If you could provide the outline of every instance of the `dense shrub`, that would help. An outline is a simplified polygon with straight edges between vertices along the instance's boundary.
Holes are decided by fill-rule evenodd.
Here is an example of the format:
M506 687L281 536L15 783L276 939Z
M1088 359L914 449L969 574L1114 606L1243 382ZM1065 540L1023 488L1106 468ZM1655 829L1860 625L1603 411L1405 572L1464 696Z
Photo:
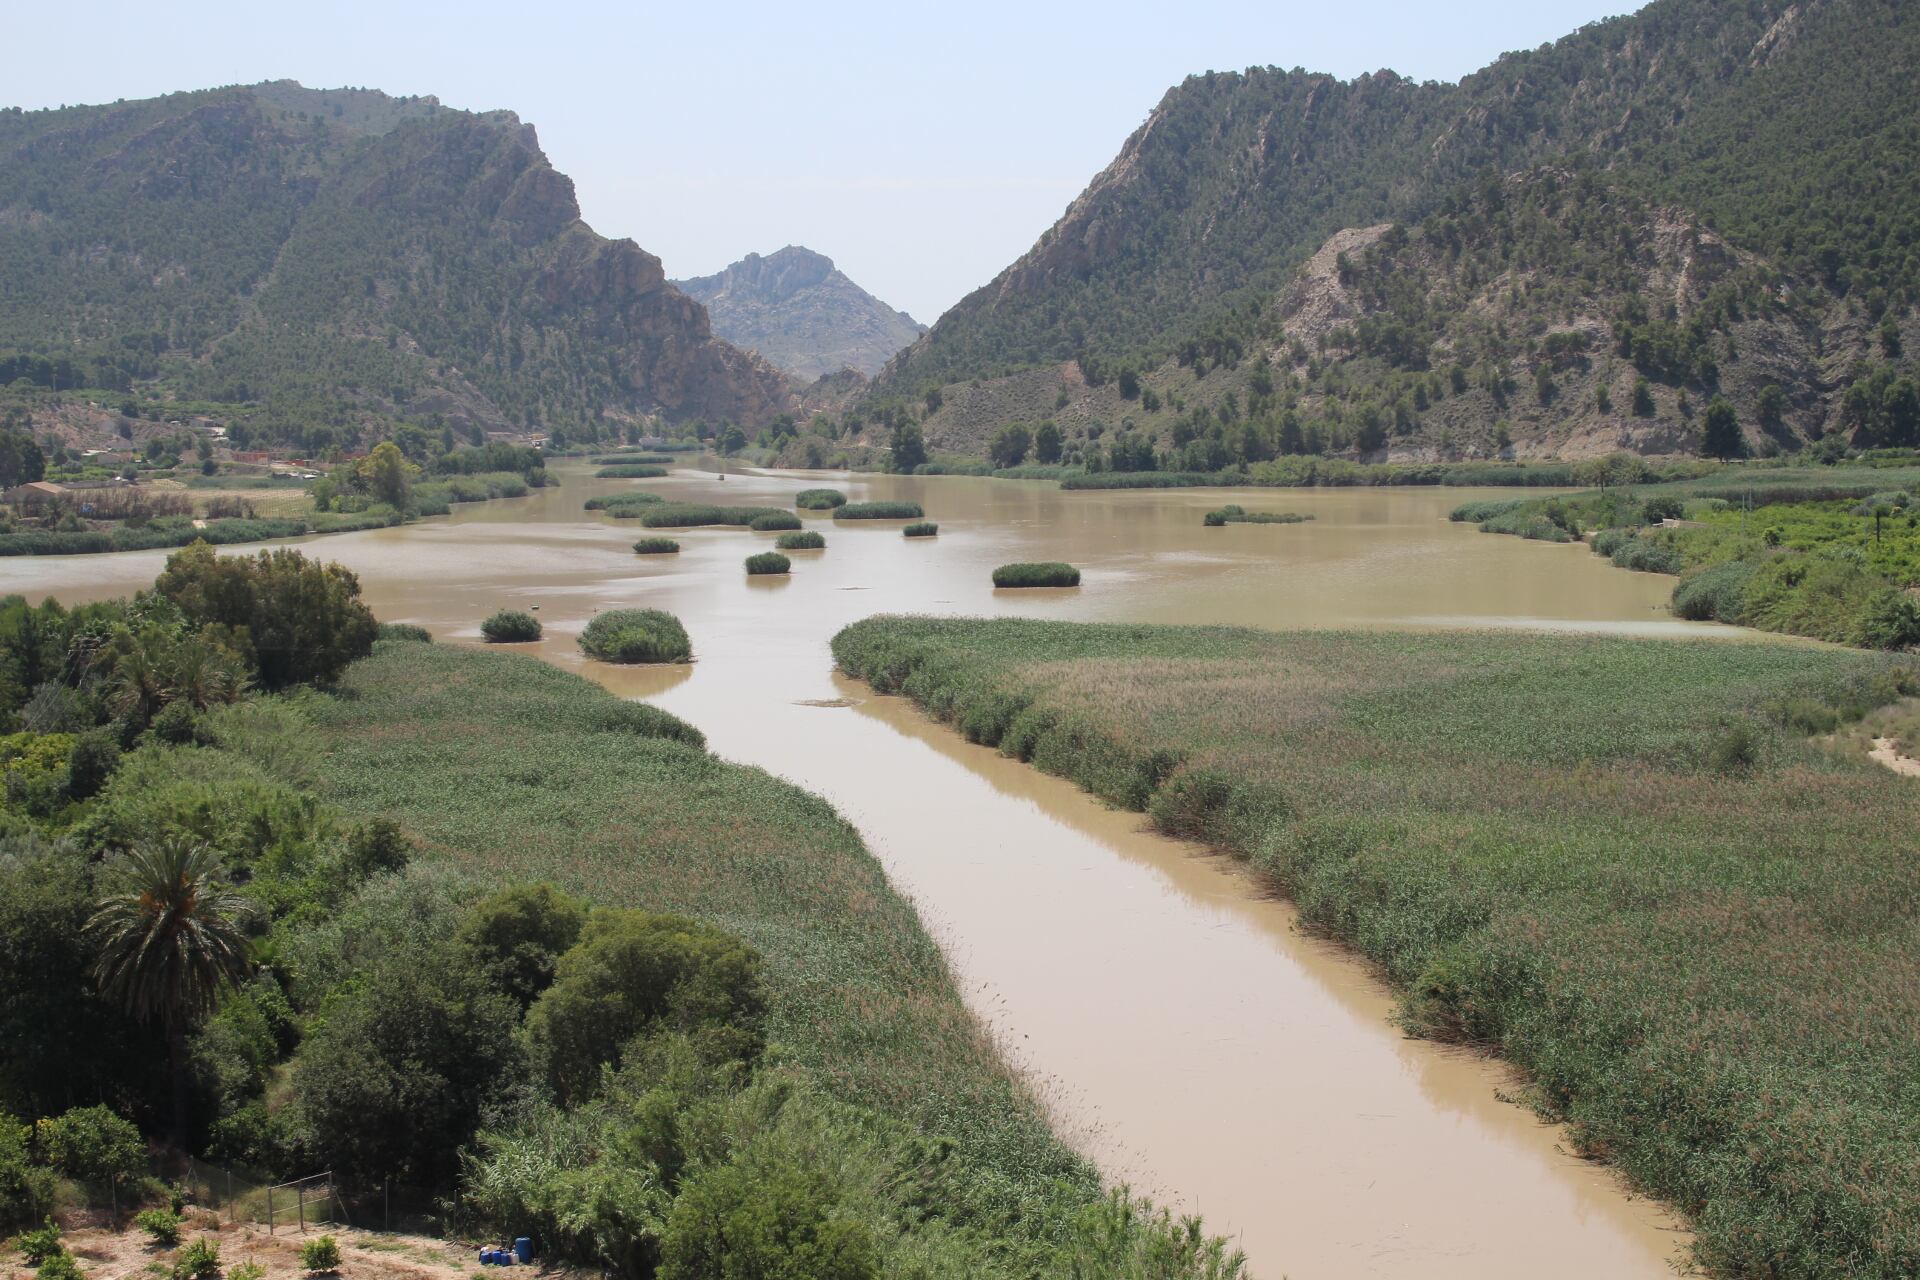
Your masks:
M654 663L687 661L691 655L690 642L682 624L671 614L655 609L626 609L603 611L591 620L579 638L580 647L591 657L604 661L626 663Z
M875 502L850 503L837 507L833 513L835 519L866 519L883 520L920 519L925 513L918 503L897 501L879 501Z
M341 1253L335 1238L329 1234L301 1244L300 1253L302 1270L312 1273L330 1272L341 1265Z
M201 1236L188 1243L180 1252L171 1269L171 1280L220 1280L221 1272L219 1243L215 1237Z
M704 735L693 725L651 704L633 701L621 701L597 708L585 719L586 727L595 732L629 734L639 737L669 739L700 749L705 747Z
M1062 562L1035 562L1002 565L993 571L992 580L995 588L1064 587L1077 587L1080 583L1080 570Z
M72 1255L63 1251L50 1256L40 1267L38 1273L39 1280L84 1280L84 1273Z
M765 576L786 574L790 571L791 563L788 557L776 551L760 553L746 557L745 562L746 572L750 575Z
M769 511L750 520L748 526L751 530L764 532L769 531L796 530L802 527L800 519L791 512L781 511Z
M830 510L846 504L847 498L843 492L834 489L818 488L803 490L795 495L795 506L801 509L814 510Z
M487 618L481 625L481 631L484 638L490 643L522 643L540 640L542 633L542 623L529 612L502 609Z
M170 1248L177 1244L183 1220L180 1214L168 1207L157 1207L143 1210L134 1217L135 1225L145 1231L154 1244Z
M911 538L924 538L937 536L939 527L937 523L926 521L918 521L906 525L903 529L903 536Z
M1615 546L1610 555L1611 562L1617 567L1637 571L1677 575L1685 567L1684 558L1671 544L1647 537L1631 537Z
M415 624L397 623L380 623L377 632L377 639L411 642L433 643L432 633L426 628Z
M872 1233L863 1222L839 1214L825 1170L796 1160L754 1160L750 1155L708 1170L687 1184L668 1217L662 1245L661 1280L699 1280L719 1276L775 1276L797 1280L877 1280L881 1273L880 1255Z
M21 1232L16 1242L20 1252L30 1266L38 1267L45 1261L63 1251L60 1226L52 1216L45 1216L41 1227Z
M595 474L596 478L659 478L668 474L664 466L635 463L621 463L600 468Z
M1672 605L1674 615L1692 622L1722 622L1738 625L1747 611L1747 580L1753 577L1754 564L1748 560L1733 560L1727 564L1717 564L1684 578L1674 590Z
M777 550L783 551L824 549L826 545L825 537L817 531L808 530L804 531L783 533L776 541Z
M633 542L632 549L636 554L647 555L672 554L680 551L680 545L676 540L664 537L643 537Z

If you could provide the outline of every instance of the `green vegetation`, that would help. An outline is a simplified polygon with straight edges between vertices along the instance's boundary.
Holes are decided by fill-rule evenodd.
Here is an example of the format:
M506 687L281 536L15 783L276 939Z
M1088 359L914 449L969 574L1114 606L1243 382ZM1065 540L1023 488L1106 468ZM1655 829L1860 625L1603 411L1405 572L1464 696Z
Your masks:
M676 554L681 549L678 541L664 537L644 537L635 541L632 548L635 553L643 555Z
M922 518L925 513L918 503L898 501L875 501L873 502L850 503L837 507L833 512L834 518L844 520L909 520Z
M0 602L0 763L8 784L0 805L0 1037L0 1224L26 1228L61 1203L120 1201L164 1245L180 1240L179 1200L157 1205L146 1149L173 1097L172 1149L280 1178L324 1163L349 1202L379 1204L386 1186L419 1188L481 1231L534 1232L555 1262L634 1274L806 1274L824 1258L862 1273L1015 1277L1083 1273L1110 1256L1170 1258L1152 1274L1197 1280L1238 1275L1239 1263L1194 1226L1099 1192L1087 1168L1062 1147L959 1000L940 954L847 824L815 796L708 755L692 726L525 657L391 639L339 674L336 694L303 683L260 697L213 673L236 616L256 616L255 637L303 636L274 669L319 678L348 638L370 638L354 611L264 588L306 578L264 556L217 576L191 551L176 556L154 592L78 610ZM191 1280L218 1273L217 1243L204 1239L153 1269ZM47 1276L78 1276L49 1228L23 1242ZM304 1251L310 1271L340 1266L324 1237Z
M720 525L751 527L755 521L768 517L792 517L792 513L776 508L756 506L724 506L697 504L662 503L658 505L650 505L638 513L643 525L650 528L667 527L675 528Z
M648 511L666 505L659 495L643 492L635 492L589 499L584 505L585 509L603 511L611 519L637 519L645 515Z
M529 612L501 609L490 616L480 625L483 638L492 643L524 643L540 640L542 633L542 624Z
M632 463L623 464L603 467L594 473L597 478L621 478L640 479L659 478L669 474L664 466Z
M415 624L395 623L380 623L377 628L376 639L428 643L433 643L432 633L426 628Z
M1920 644L1920 606L1906 593L1920 582L1920 472L1909 465L1744 470L1678 484L1612 488L1545 500L1462 504L1451 518L1476 523L1485 531L1569 543L1591 529L1591 548L1619 567L1681 576L1673 595L1673 611L1682 618L1717 621L1873 648L1904 648Z
M907 524L903 529L903 536L910 538L925 538L937 536L939 527L937 523L925 521L917 521Z
M749 529L762 532L773 531L796 530L801 528L802 524L798 516L790 512L774 510L755 516L748 524Z
M760 576L785 575L790 571L791 563L790 558L776 551L752 554L744 559L747 574Z
M884 693L902 693L967 734L1149 816L1158 830L1242 855L1299 905L1305 924L1357 947L1400 987L1408 1028L1498 1049L1530 1073L1533 1105L1570 1123L1577 1144L1694 1216L1699 1260L1719 1273L1865 1277L1906 1276L1920 1260L1920 1173L1911 1160L1910 1028L1920 1019L1920 939L1910 910L1920 879L1907 837L1920 813L1912 782L1811 738L1920 686L1910 659L1802 647L1511 635L1276 634L1215 628L882 618L848 627L833 642L838 664Z
M691 659L691 645L684 627L673 615L657 609L623 609L605 611L595 615L579 637L579 646L589 656L603 661L626 663L684 662Z
M669 453L638 453L636 454L618 454L593 458L594 465L605 467L648 466L667 467L681 460Z
M823 488L801 490L795 496L795 507L807 510L828 510L845 505L847 501L846 495L839 490Z
M1034 562L1002 565L993 571L992 580L995 588L1077 587L1080 583L1080 571L1073 566L1058 562Z
M776 541L776 548L781 551L806 550L818 550L826 548L826 541L823 535L816 531L809 531L783 533Z
M1249 512L1237 504L1229 504L1206 513L1203 519L1204 526L1217 527L1232 523L1285 524L1301 523L1312 520L1314 516L1288 512L1279 513Z
M302 1243L300 1247L300 1257L302 1269L310 1273L321 1273L335 1271L341 1264L341 1252L335 1238L330 1235L324 1235Z

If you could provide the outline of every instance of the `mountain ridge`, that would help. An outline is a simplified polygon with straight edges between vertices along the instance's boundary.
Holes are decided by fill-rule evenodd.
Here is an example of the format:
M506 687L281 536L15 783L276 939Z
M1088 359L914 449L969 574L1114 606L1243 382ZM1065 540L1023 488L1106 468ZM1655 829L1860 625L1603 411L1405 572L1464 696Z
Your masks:
M925 332L926 326L870 294L838 269L831 258L800 246L789 245L767 256L752 252L713 275L673 281L678 289L706 305L715 332L733 344L753 350L795 378L807 383L850 367L870 379L894 354Z

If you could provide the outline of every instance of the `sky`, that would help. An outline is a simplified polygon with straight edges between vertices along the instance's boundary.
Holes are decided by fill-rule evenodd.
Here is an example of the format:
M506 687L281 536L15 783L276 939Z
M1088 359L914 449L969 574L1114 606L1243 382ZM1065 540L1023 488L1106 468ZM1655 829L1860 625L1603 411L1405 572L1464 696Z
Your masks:
M634 238L678 278L709 274L745 255L799 243L828 255L858 284L926 323L1012 262L1058 217L1171 86L1190 74L1274 64L1351 76L1385 67L1419 80L1457 80L1509 50L1535 47L1599 18L1636 8L1634 0L1214 0L941 4L583 3L267 3L226 0L22 6L9 16L0 105L34 108L148 97L176 90L289 78L313 87L355 86L435 96L451 107L512 110L535 127L554 166L574 179L585 219L603 235Z

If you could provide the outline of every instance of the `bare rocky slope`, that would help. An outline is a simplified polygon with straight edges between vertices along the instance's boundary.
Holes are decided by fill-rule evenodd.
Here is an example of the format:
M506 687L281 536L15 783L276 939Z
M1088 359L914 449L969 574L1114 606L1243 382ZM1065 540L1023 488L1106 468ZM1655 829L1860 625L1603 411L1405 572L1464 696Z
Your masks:
M808 382L851 368L870 379L892 356L924 334L926 328L904 312L892 308L854 283L826 256L798 246L788 246L770 255L750 254L715 275L673 282L682 292L706 305L714 331L732 344L756 352L795 378Z

